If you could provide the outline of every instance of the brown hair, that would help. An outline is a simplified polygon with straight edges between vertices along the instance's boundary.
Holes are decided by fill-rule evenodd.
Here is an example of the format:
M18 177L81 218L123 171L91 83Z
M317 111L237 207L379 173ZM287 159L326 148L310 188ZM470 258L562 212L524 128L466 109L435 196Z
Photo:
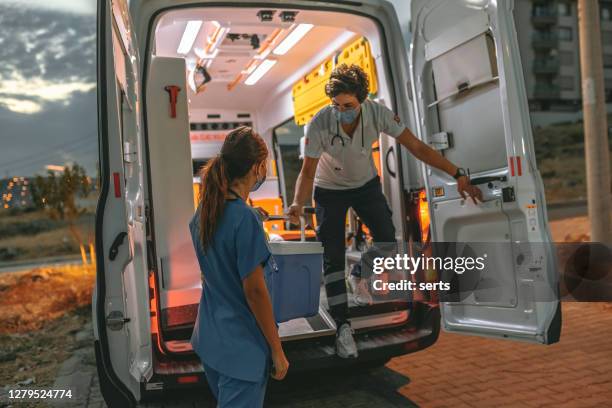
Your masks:
M266 159L268 152L265 142L249 127L242 126L230 132L226 137L219 155L208 162L200 172L201 180L200 199L200 237L204 251L210 245L219 220L224 211L226 195L232 182L245 176L253 166L260 163Z
M363 103L369 94L369 80L368 75L364 72L362 68L354 64L350 66L342 63L333 70L325 87L325 92L328 97L331 98L341 94L351 94L356 96L360 103Z

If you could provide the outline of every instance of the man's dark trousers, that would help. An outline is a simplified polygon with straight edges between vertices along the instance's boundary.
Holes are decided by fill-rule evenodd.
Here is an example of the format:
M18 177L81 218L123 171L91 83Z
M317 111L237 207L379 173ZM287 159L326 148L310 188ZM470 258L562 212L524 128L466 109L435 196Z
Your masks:
M314 198L316 207L317 229L317 237L324 247L324 280L327 298L331 315L335 319L337 327L346 322L349 316L348 300L345 276L345 225L348 208L353 208L357 215L369 229L374 242L387 243L395 243L395 230L392 220L392 213L382 191L381 181L377 176L360 187L351 189L337 190L314 187Z

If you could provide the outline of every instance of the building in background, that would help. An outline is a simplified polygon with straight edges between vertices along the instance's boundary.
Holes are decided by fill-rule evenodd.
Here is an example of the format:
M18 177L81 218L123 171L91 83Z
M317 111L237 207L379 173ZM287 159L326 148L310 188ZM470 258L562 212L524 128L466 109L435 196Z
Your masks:
M2 197L2 200L0 204L0 208L5 209L30 207L33 205L31 191L31 181L29 178L21 177L13 177L0 180L0 193Z
M527 92L534 125L545 125L551 123L573 121L581 119L581 90L577 2L573 0L515 0L515 18ZM600 7L604 70L606 94L606 102L612 102L612 1L601 0Z

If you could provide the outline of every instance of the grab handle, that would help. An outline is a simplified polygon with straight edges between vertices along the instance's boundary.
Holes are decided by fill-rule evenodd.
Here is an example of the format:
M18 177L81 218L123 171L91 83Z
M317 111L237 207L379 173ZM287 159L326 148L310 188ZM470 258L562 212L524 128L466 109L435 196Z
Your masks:
M499 181L503 182L507 181L507 177L505 175L501 176L491 176L479 177L471 179L470 180L471 184L474 185L484 184L489 183L495 181Z

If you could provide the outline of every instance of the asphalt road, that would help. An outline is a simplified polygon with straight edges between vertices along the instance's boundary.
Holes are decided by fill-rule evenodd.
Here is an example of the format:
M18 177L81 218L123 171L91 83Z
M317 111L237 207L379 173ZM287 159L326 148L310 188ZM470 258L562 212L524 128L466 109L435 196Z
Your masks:
M15 272L29 270L38 267L43 266L48 267L65 265L72 264L78 264L82 262L81 257L69 256L63 256L61 257L55 257L51 258L39 259L35 261L29 262L4 263L0 263L0 273L11 272Z

